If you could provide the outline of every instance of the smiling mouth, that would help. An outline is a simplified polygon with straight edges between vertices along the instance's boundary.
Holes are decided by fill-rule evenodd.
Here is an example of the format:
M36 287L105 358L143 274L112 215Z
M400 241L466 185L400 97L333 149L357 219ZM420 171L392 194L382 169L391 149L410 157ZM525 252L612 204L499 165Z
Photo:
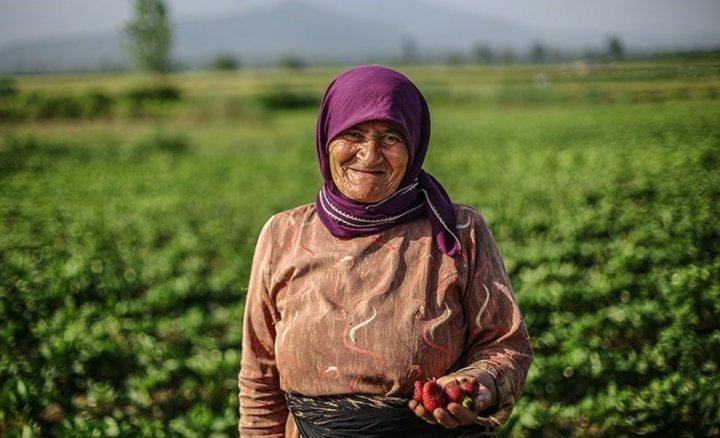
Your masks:
M384 172L379 170L366 170L362 169L348 168L348 169L353 171L359 173L367 175L384 175Z

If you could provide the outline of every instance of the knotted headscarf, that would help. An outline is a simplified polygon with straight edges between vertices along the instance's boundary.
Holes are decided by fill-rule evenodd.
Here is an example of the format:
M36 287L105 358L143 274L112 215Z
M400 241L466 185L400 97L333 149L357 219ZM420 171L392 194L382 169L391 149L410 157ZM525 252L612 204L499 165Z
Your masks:
M316 147L324 184L316 199L317 212L322 222L334 236L346 238L370 234L422 216L427 216L431 226L432 233L441 251L452 257L460 251L460 243L457 237L455 213L449 196L438 181L422 169L430 139L430 117L427 103L418 88L406 77L398 72L383 66L371 65L355 67L341 74L329 86L321 104L316 131ZM372 204L361 203L344 196L334 184L329 164L328 145L335 137L347 129L366 121L383 121L391 123L401 130L407 140L409 160L406 173L398 189L386 199Z

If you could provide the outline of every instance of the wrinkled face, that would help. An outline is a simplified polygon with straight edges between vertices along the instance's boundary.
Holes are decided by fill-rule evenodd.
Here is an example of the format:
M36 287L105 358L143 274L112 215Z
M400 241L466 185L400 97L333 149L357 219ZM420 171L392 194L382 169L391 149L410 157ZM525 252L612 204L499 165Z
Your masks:
M331 140L328 148L330 169L333 181L342 194L355 201L366 203L374 203L385 199L397 190L405 174L409 159L407 144L403 134L393 124L382 121L367 121L354 126L342 132Z

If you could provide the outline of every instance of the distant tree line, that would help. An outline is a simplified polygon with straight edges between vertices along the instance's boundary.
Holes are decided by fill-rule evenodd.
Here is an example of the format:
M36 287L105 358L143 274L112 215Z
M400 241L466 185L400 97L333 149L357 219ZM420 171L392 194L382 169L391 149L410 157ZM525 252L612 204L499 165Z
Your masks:
M624 60L626 56L625 46L619 36L613 35L607 39L604 47L599 49L589 49L582 51L571 51L554 48L539 41L535 41L524 51L506 47L495 47L486 43L478 43L468 54L456 51L439 56L422 58L420 52L414 40L408 39L403 41L401 51L401 61L407 63L440 62L448 64L465 64L470 63L483 64L544 63L561 62L581 58L589 61L602 62L616 62Z
M531 63L538 64L565 62L581 59L590 62L620 62L627 58L625 44L618 35L610 35L602 47L576 51L558 49L539 41L533 41L525 51L514 48L493 46L487 43L479 42L468 52L458 51L429 55L421 50L416 41L409 37L404 38L401 43L399 58L378 57L367 62L398 62L408 64L447 64L451 65L472 64L488 65L493 64ZM127 49L133 64L137 70L154 74L161 77L172 70L183 70L189 68L171 60L172 32L166 7L165 0L134 0L133 16L123 29ZM305 59L299 54L288 53L277 58L273 64L279 67L292 70L300 69L310 65L347 63L349 60L317 62ZM239 58L229 53L218 53L202 67L218 71L235 71L243 66Z

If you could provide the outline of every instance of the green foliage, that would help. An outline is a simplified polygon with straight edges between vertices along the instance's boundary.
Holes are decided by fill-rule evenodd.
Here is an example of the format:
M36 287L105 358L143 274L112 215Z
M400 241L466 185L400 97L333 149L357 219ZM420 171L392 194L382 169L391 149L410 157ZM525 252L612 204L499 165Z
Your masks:
M0 121L16 121L29 120L34 121L57 120L70 120L110 118L122 112L122 106L129 108L129 112L134 115L143 115L144 111L151 107L164 105L182 100L182 94L180 89L170 84L158 84L133 87L117 95L112 95L97 89L91 89L80 94L44 92L32 91L16 95L0 102Z
M17 88L16 81L11 77L4 77L0 76L0 98L14 97L18 93Z
M489 153L485 147L464 157L444 157L442 168L452 168L449 160L461 167L463 160L481 163L493 177L470 179L465 194L478 187L475 204L490 217L533 339L536 359L514 421L505 435L623 436L653 433L669 436L713 436L719 430L720 382L715 378L720 360L720 231L720 212L715 208L720 178L714 167L720 148L720 131L712 119L718 115L718 108L697 107L706 116L682 107L664 111L654 107L589 111L576 109L573 125L557 118L563 113L546 110L541 123L524 122L514 138L520 145L504 144L505 152ZM592 112L595 122L580 122Z
M493 50L489 45L485 44L481 44L474 48L474 57L476 61L481 64L491 64L494 60L495 54Z
M169 420L176 418L171 428L206 436L207 432L234 428L232 385L239 361L242 286L247 280L243 267L249 263L256 230L249 231L245 222L231 219L242 214L233 200L224 206L215 204L219 197L210 195L222 182L197 185L194 172L215 171L225 175L230 169L217 161L202 170L188 162L182 163L184 177L150 173L173 165L165 154L145 153L139 162L132 154L111 156L104 152L114 145L57 145L25 139L9 139L15 152L27 147L36 158L52 150L54 156L27 189L36 194L10 189L3 192L2 213L0 312L3 318L0 390L0 430L25 426L21 418L31 419L43 434L49 431L61 435L91 434L133 436L157 436L167 430ZM28 166L15 172L7 184L21 184ZM87 149L86 162L76 164L73 149ZM206 422L207 412L224 412L224 419ZM125 177L120 187L115 177L119 168ZM43 187L54 180L54 189L42 195ZM178 141L159 136L159 141L174 145ZM214 219L203 218L212 209ZM159 152L164 152L168 146L158 145ZM188 190L195 193L187 203Z
M231 71L236 70L240 68L240 64L238 60L234 56L230 55L220 55L213 60L210 67L214 70L223 71Z
M154 85L135 87L129 90L125 93L125 97L129 101L132 108L142 108L144 105L156 103L166 103L179 101L182 97L182 93L180 89L175 86L168 84L156 84Z
M320 182L314 157L313 134L319 94L335 72L306 70L302 75L282 75L285 93L314 95L314 107L264 103L261 111L246 105L259 94L278 92L278 73L223 84L221 99L209 95L207 83L185 82L180 101L156 109L162 127L154 127L152 118L127 117L113 105L110 118L34 123L30 117L5 125L0 144L0 366L0 436L237 436L236 376L239 368L244 292L257 233L271 214L313 199ZM546 70L498 69L413 70L409 72L432 101L433 139L425 168L443 183L455 201L473 205L486 217L499 244L532 338L536 357L522 397L501 436L716 436L720 431L720 249L720 137L718 96L706 92L719 87L716 63L694 65L641 65L579 74ZM53 90L34 90L21 80L13 106L30 94L51 95ZM545 74L553 86L538 89L534 76ZM124 94L113 94L111 102L128 102ZM659 99L629 97L659 94Z
M615 35L608 38L607 47L608 55L611 61L620 61L624 58L625 52L624 45L621 40L619 36Z
M111 116L115 102L113 97L99 90L90 90L81 95L60 94L33 92L18 94L4 102L0 103L0 121L7 120L40 120L98 118Z
M134 0L133 18L126 25L124 29L124 35L127 40L128 48L134 64L138 70L154 73L165 74L171 70L171 57L172 34L165 4L162 0Z
M154 133L153 135L142 139L135 144L134 151L137 155L143 156L157 152L173 154L181 154L187 152L189 149L188 141L183 136L163 133Z
M314 108L318 108L322 97L313 93L305 91L291 89L285 86L275 86L272 90L259 94L256 98L262 107L271 110L291 109Z
M534 63L542 63L546 61L547 53L547 49L541 42L537 41L532 44L529 50L529 59Z
M300 57L293 55L288 55L281 57L278 61L278 65L283 68L291 70L299 70L305 67L305 62Z

